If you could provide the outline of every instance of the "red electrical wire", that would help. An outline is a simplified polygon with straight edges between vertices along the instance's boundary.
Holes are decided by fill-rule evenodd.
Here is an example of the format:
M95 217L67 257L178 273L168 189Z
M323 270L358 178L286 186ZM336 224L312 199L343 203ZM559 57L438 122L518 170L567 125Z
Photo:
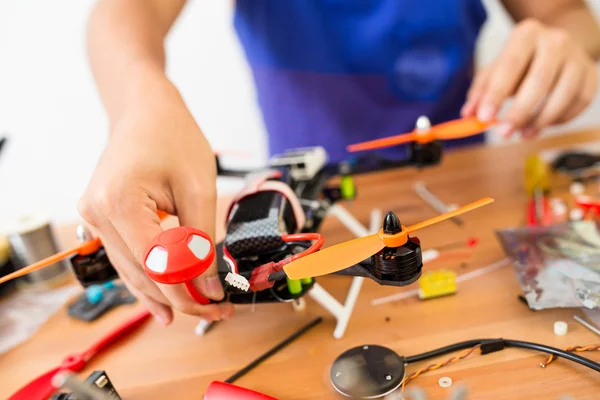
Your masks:
M234 268L233 267L234 271L233 272L237 274L238 273L238 268L236 260L232 257L228 250L226 246L223 246L224 259L225 257L226 259L226 260L230 261Z
M316 233L300 233L298 234L294 234L282 235L282 240L287 243L291 242L304 241L316 241L309 248L300 253L296 254L291 257L291 261L294 261L305 256L312 254L319 250L324 244L324 239L323 235Z
M282 235L282 240L287 243L291 242L306 241L316 241L309 248L299 253L275 263L275 268L279 271L286 265L298 259L316 252L322 247L324 243L324 239L323 235L316 233L299 233L297 234L292 234Z

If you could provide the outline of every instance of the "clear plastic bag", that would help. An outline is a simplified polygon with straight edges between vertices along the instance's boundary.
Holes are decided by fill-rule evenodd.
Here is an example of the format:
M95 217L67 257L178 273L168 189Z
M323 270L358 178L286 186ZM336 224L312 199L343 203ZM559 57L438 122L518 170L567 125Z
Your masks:
M548 227L528 227L500 230L497 234L506 253L512 260L518 280L530 307L534 309L583 307L589 309L600 308L600 236L594 222L590 221L579 222L556 225Z

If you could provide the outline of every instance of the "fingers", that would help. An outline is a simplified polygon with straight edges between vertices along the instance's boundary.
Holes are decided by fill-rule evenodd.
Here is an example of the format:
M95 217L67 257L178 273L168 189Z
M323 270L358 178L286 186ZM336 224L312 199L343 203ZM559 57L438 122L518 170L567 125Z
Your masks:
M136 289L132 284L125 280L123 282L127 288L137 299L141 301L144 306L162 326L166 326L170 325L173 320L173 313L171 307L159 302Z
M114 188L115 192L92 198L86 197L80 205L80 211L85 220L104 234L100 238L106 240L111 256L123 279L138 291L159 303L163 301L182 313L201 316L207 319L216 320L221 319L221 311L218 305L200 305L190 295L183 284L175 285L164 285L155 283L148 278L142 269L143 257L146 247L154 237L162 232L157 212L156 205L144 191L136 188L121 190Z
M106 250L109 260L118 272L121 279L127 283L129 287L133 287L137 292L142 293L156 301L165 304L169 304L168 300L158 287L155 282L150 279L144 272L137 262L133 257L127 257L128 251L125 245L119 237L114 238L114 236L101 235L101 239ZM104 229L105 232L110 232L110 229Z
M487 82L481 83L482 87L475 89L479 94L480 100L477 106L477 116L481 121L488 122L493 120L496 116L501 106L516 90L526 73L533 59L535 53L538 34L539 30L542 29L541 25L535 22L520 24L513 32L507 44L487 77Z
M109 218L140 265L144 263L143 256L147 247L155 237L162 232L155 202L141 191L136 191L128 195L125 195L118 208L110 214ZM156 283L157 286L174 308L182 313L200 316L218 321L221 317L221 313L218 305L201 305L192 298L183 284L166 284Z
M463 117L476 115L481 121L490 122L497 118L498 111L506 100L513 96L513 102L508 109L505 117L498 119L497 133L506 138L519 131L525 139L535 137L545 127L570 120L584 110L594 98L598 82L596 67L590 57L572 40L567 32L559 29L550 29L535 21L528 20L517 25L502 53L492 66L480 72L475 79L467 97L467 101L461 111Z
M189 174L192 176L179 178L172 189L174 194L180 224L202 230L208 234L214 240L215 236L216 216L216 204L217 200L216 191L216 179L207 179L203 182L198 182L198 178L193 174ZM224 293L221 282L218 276L215 259L212 265L200 276L195 279L194 283L198 290L204 295L214 300L220 300L224 297Z
M527 73L514 98L514 100L506 115L506 119L509 126L508 130L505 134L509 134L511 130L519 130L528 125L538 112L540 107L547 98L556 82L565 61L563 55L567 51L568 39L567 35L559 31L544 35L539 39L535 57Z
M592 102L596 96L598 85L598 78L596 65L592 63L587 70L583 84L580 90L570 108L558 119L557 123L564 123L569 121L577 116L585 110Z
M483 69L477 73L468 92L466 101L461 110L461 115L463 118L472 117L476 114L478 105L479 105L483 96L490 77L494 68L494 64Z
M568 63L561 73L557 83L544 106L537 116L528 124L528 128L532 128L538 130L551 125L557 122L566 114L568 110L578 102L577 96L582 92L586 76L583 66L577 63Z

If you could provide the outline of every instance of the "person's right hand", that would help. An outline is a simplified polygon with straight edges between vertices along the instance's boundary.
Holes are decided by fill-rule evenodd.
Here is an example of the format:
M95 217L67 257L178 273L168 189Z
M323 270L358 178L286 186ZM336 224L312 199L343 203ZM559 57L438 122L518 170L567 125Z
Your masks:
M136 99L135 106L126 110L113 125L110 139L91 180L79 204L79 211L82 217L102 240L110 260L128 288L149 310L162 325L167 325L173 320L173 309L210 320L226 319L234 312L231 303L201 305L194 301L183 285L166 285L155 283L144 272L142 266L144 253L151 240L162 231L157 213L158 209L178 217L180 225L193 227L204 231L215 239L216 209L216 163L212 150L175 88L168 85L157 97L155 92L145 98ZM204 296L216 300L223 299L223 289L217 275L216 263L193 282Z

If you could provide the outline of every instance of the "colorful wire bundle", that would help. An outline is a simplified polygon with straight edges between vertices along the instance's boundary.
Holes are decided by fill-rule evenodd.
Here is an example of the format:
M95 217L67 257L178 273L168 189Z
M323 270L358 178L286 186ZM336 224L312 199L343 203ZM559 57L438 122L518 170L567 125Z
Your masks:
M600 345L589 345L587 346L572 346L565 349L565 351L570 352L577 352L596 351L600 351ZM556 355L550 355L546 361L539 364L544 368L556 359Z
M422 368L405 378L402 383L402 390L403 392L407 383L411 380L415 379L420 375L424 373L439 369L450 364L461 360L466 358L472 354L476 350L481 347L481 344L478 344L473 347L469 349L465 350L456 356L448 359L445 361L436 364L432 364L426 367Z

